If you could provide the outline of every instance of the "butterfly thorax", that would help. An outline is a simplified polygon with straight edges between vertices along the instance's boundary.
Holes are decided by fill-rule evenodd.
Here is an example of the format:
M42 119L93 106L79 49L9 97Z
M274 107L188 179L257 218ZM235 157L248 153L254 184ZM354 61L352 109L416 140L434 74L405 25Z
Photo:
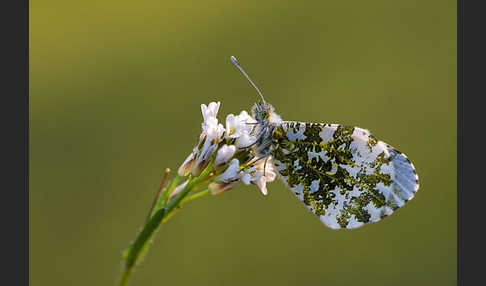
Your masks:
M272 141L272 136L274 129L280 125L282 121L279 115L274 112L274 107L268 103L263 100L254 105L251 112L257 123L254 133L257 137L255 148L256 153L261 157L269 155L273 146Z

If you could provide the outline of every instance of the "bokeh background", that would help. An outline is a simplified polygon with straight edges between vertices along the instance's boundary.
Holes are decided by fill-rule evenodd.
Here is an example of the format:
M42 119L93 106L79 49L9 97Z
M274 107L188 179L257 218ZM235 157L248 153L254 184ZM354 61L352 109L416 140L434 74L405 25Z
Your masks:
M142 224L164 169L169 167L175 170L190 151L200 130L200 104L221 100L220 121L228 114L248 110L257 99L257 94L230 61L230 55L236 56L283 118L289 120L348 124L370 129L376 136L406 153L416 166L421 186L415 198L386 220L354 230L332 230L325 227L279 181L269 185L269 195L265 197L253 186L241 186L221 195L194 200L159 230L148 254L132 278L132 285L456 285L456 0L394 1L387 0L353 1L234 1L96 0L74 1L45 0L31 2L30 96L31 108L30 137L30 263L31 285L114 285L121 269L121 255Z

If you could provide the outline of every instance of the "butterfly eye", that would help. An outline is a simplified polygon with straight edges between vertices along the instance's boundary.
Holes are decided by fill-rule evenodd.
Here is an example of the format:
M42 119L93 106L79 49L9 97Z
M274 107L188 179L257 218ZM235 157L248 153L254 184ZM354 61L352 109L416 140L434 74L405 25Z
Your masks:
M260 117L264 120L268 119L268 115L267 111L263 110L261 111L260 112Z

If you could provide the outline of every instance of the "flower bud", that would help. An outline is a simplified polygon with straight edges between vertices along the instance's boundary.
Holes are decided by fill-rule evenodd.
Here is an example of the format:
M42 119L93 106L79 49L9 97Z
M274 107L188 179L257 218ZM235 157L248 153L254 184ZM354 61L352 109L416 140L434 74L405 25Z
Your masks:
M220 102L212 102L207 106L204 104L201 105L201 110L203 117L205 121L210 118L212 117L216 117L220 106Z
M216 195L228 190L229 190L239 183L240 182L236 180L228 183L226 182L214 182L210 184L209 184L208 188L210 189L212 195Z
M189 180L186 180L185 182L179 185L173 189L171 193L170 192L169 200L176 196L179 193L185 188Z
M216 150L217 149L217 145L212 145L210 141L207 138L206 140L200 154L193 165L191 170L191 174L194 176L199 176L202 171L208 165L210 157Z
M190 172L192 168L196 158L195 154L194 152L190 154L181 165L178 170L178 174L181 176L187 176Z
M220 167L226 164L233 156L235 154L236 148L234 145L228 145L224 144L218 151L214 162L216 168Z

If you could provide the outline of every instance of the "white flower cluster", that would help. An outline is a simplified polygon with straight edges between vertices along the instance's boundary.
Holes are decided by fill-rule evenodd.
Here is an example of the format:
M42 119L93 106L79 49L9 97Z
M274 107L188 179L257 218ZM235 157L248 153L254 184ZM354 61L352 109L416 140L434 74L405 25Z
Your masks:
M208 106L202 104L201 109L204 120L202 124L202 132L196 146L180 167L177 173L181 176L199 176L203 170L209 166L212 170L213 176L208 186L212 194L217 194L230 189L242 181L245 185L254 184L258 186L263 194L267 194L266 183L275 180L276 174L270 157L262 158L256 158L252 146L256 142L257 138L253 133L256 122L245 110L238 115L229 114L226 118L226 128L220 123L216 117L220 107L220 103L211 102Z

